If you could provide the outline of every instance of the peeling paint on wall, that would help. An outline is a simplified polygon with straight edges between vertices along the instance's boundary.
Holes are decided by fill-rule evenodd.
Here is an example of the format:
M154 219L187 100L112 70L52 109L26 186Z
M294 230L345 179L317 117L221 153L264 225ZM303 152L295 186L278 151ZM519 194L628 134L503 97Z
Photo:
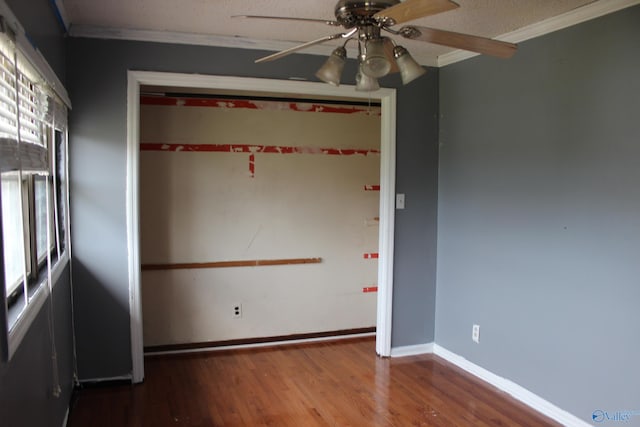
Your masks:
M266 110L308 112L323 113L354 114L381 115L381 110L379 106L368 106L364 107L354 106L342 106L319 103L293 102L262 100L231 99L188 97L160 96L143 95L139 98L142 105L148 105L170 106L189 107L206 107L228 109L243 109Z
M368 327L376 324L377 260L358 258L366 251L378 251L379 191L363 192L365 183L380 183L380 115L365 113L367 105L328 105L343 110L344 114L304 114L336 110L318 107L315 100L248 105L231 99L207 100L203 108L185 108L194 102L187 96L168 105L141 105L140 155L141 237L144 339L147 346L218 341ZM281 260L318 255L323 263L225 268L255 260ZM231 307L243 304L242 318L233 317Z
M251 178L255 177L255 153L280 154L306 154L340 156L351 156L358 155L367 156L380 154L380 150L376 149L323 148L313 147L275 146L256 145L236 144L177 144L155 143L140 143L140 151L188 152L215 152L238 153L250 153L249 160L249 175ZM370 187L378 187L371 190L379 191L379 186L365 186L365 191Z
M375 218L371 218L365 219L365 225L368 226L379 226L379 217L373 217Z
M192 144L140 143L140 151L161 151L176 152L180 151L197 152L218 152L241 153L257 153L280 154L308 154L331 155L340 155L344 156L359 155L367 156L380 154L380 150L376 149L327 148L314 147L284 146L250 145L246 144ZM379 185L367 187L376 187L379 191Z
M249 158L249 169L250 177L255 177L255 155L252 153Z

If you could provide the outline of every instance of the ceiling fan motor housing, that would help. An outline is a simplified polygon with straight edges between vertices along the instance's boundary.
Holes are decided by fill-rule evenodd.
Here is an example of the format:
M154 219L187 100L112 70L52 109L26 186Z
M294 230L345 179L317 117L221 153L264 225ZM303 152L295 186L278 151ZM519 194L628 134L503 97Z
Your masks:
M383 10L400 3L400 0L339 0L336 5L335 10L336 20L343 26L348 29L361 25L369 25L376 22L372 16Z

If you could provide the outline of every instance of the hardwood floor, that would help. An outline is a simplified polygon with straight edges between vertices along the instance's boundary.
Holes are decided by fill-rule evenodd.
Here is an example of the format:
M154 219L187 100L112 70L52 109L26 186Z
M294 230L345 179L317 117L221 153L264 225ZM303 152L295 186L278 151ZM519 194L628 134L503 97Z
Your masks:
M437 356L429 355L384 359L376 357L374 337L242 350L228 350L195 354L149 357L145 359L145 381L143 385L91 388L78 391L70 415L68 427L95 426L296 426L549 426L558 425L498 390L483 383Z

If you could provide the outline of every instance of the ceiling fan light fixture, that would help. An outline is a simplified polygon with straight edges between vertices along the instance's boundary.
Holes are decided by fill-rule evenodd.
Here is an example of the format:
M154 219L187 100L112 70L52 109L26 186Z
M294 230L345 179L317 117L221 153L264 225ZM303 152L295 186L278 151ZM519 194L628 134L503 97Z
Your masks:
M409 53L407 49L401 46L395 46L393 52L398 68L400 71L401 78L403 85L407 84L426 73L425 69L417 63Z
M345 65L346 53L346 49L343 47L337 47L328 58L320 69L316 72L315 76L319 79L335 86L339 86L342 73Z
M374 78L379 78L387 75L390 71L392 66L385 53L384 38L379 38L375 39L366 40L364 55L362 62L362 72L367 75Z
M515 44L479 36L419 26L410 25L399 28L392 28L399 24L456 9L460 6L454 0L338 0L334 11L336 19L330 21L323 19L252 15L241 15L246 18L267 19L276 19L288 21L319 22L327 25L344 27L342 32L326 36L291 47L255 60L256 63L272 61L325 42L340 40L345 40L342 48L335 49L325 63L314 75L320 80L338 87L346 61L346 44L350 41L357 41L360 67L356 75L357 83L356 90L376 90L378 86L377 79L397 71L401 74L402 83L406 85L426 73L426 68L417 63L405 48L397 45L392 38L382 36L383 31L406 39L435 44L503 58L510 58L518 50Z
M365 92L372 92L380 89L380 87L377 79L367 75L367 74L363 73L362 69L362 65L360 65L359 70L355 77L356 81L356 91Z

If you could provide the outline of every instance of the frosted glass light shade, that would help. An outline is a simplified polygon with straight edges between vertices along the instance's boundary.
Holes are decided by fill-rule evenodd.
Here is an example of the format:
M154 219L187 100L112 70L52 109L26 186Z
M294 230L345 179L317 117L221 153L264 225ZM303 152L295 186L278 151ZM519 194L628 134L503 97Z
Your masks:
M362 71L370 77L379 78L388 74L391 69L391 64L386 55L384 48L384 38L374 39L366 41L365 50L365 54L362 63Z
M405 85L426 73L426 70L415 61L404 47L400 46L396 46L394 49L394 56L400 72L402 83Z
M318 79L335 86L339 86L342 73L345 65L346 50L343 46L335 49L322 66L315 74Z
M360 65L359 70L355 77L356 81L356 91L368 92L377 91L380 87L377 79L367 75L367 74L363 73L362 69L362 65Z

